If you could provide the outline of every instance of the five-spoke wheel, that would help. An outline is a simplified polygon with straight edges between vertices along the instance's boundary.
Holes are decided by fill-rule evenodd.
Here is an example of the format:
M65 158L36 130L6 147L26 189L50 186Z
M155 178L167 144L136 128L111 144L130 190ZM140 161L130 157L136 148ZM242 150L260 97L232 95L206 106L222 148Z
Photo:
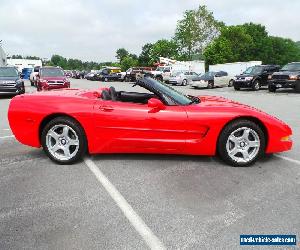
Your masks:
M67 117L58 117L49 122L45 127L42 132L41 139L44 150L51 159L56 162L63 164L67 164L72 163L80 159L86 151L86 141L84 131L78 123L72 119Z

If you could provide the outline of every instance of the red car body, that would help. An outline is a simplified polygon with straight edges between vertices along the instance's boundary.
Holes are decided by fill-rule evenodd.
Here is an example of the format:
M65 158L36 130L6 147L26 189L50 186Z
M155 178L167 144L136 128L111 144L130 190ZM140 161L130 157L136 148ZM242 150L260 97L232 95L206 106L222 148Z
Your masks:
M59 68L53 67L43 67L39 69L39 73L36 82L36 86L38 91L46 90L59 89L66 88L70 88L70 82L66 76L64 74L63 70ZM58 74L48 75L43 74L43 70L46 70L44 69L52 70L50 69L57 70L57 71Z
M43 126L50 120L58 116L66 116L71 117L80 123L86 135L88 146L88 152L92 154L101 153L144 153L167 154L205 155L212 156L216 154L217 141L221 131L230 122L239 118L245 118L261 125L266 135L266 153L273 153L285 151L291 149L292 143L289 137L292 133L291 128L283 122L259 110L221 97L205 96L199 97L202 103L185 106L166 106L160 111L153 110L146 104L141 104L100 99L102 88L94 91L88 90L68 89L68 90L44 92L23 95L13 98L10 104L8 115L10 126L17 140L24 144L34 147L41 147L40 137Z

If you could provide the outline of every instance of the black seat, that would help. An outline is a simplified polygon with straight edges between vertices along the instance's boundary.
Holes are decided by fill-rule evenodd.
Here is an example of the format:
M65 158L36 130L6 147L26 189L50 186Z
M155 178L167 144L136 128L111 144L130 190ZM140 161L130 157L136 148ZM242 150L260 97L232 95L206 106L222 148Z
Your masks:
M105 90L103 90L101 94L102 99L105 100L112 100L111 95L110 97L109 91Z
M118 99L118 95L114 87L111 86L109 89L109 93L112 101L117 101Z

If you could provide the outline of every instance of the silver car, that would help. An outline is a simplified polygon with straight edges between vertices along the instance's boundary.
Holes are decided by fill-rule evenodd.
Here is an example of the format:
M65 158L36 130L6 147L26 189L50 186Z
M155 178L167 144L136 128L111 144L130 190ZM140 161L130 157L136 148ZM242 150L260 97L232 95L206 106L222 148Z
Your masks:
M200 80L200 75L194 72L186 71L185 72L181 71L180 72L176 72L172 74L170 78L169 83L173 85L180 85L185 86L192 81L195 81Z

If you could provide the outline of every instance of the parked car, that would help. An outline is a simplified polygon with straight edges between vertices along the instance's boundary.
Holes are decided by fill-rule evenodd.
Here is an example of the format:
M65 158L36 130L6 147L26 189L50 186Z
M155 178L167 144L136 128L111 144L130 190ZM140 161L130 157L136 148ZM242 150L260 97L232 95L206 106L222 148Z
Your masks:
M86 74L84 78L88 80L94 80L95 75L99 72L95 71L92 71L94 72L90 72Z
M115 68L116 67L112 68L105 68L101 70L100 71L100 72L95 75L95 79L101 81L106 81L104 82L113 81L120 81L121 77L121 69L119 68Z
M268 87L268 88L270 92L275 92L277 89L282 88L291 88L295 89L299 94L300 92L300 62L294 62L286 65L278 72L274 73L274 74L269 76Z
M200 75L194 72L186 71L185 72L179 71L180 72L176 72L172 73L172 74L169 80L169 83L173 85L180 85L185 86L191 82L192 81L194 81L201 80Z
M281 66L275 65L256 65L258 66L253 66L246 69L246 70L243 74L235 76L234 79L234 88L235 90L239 90L242 88L251 88L251 89L256 91L260 89L262 85L263 86L268 86L268 77L274 73L275 72L279 71L280 67Z
M42 67L39 69L39 73L37 76L37 89L38 91L55 89L66 88L70 88L70 82L68 78L66 77L64 72L61 68L57 67Z
M31 86L35 86L36 84L36 76L38 75L40 66L36 66L31 73L29 78L31 85Z
M25 93L25 87L24 82L20 77L20 75L18 71L15 67L0 67L0 95L16 95Z
M191 86L195 88L206 87L210 89L216 87L232 86L231 85L232 80L233 82L233 76L228 75L228 73L223 71L219 71L221 72L208 72L201 76L199 80L195 80L191 82Z
M38 148L42 146L45 152L51 160L60 164L71 164L81 159L85 153L95 154L100 153L135 153L205 155L211 156L218 155L227 163L234 166L249 166L266 153L275 153L290 150L292 146L292 130L288 125L270 115L246 105L220 97L210 96L187 96L160 82L149 77L145 77L134 84L148 91L137 92L116 91L114 87L91 90L83 90L53 91L49 93L36 93L28 94L22 98L14 97L10 103L8 114L8 118L11 129L17 140L26 145Z
M127 82L134 82L140 77L137 77L137 75L140 76L140 75L149 74L147 73L154 69L155 68L149 67L131 67L133 68L129 68L126 72L126 75L124 77L124 81Z
M73 75L72 71L68 70L65 70L64 72L66 77L70 78L74 76Z

